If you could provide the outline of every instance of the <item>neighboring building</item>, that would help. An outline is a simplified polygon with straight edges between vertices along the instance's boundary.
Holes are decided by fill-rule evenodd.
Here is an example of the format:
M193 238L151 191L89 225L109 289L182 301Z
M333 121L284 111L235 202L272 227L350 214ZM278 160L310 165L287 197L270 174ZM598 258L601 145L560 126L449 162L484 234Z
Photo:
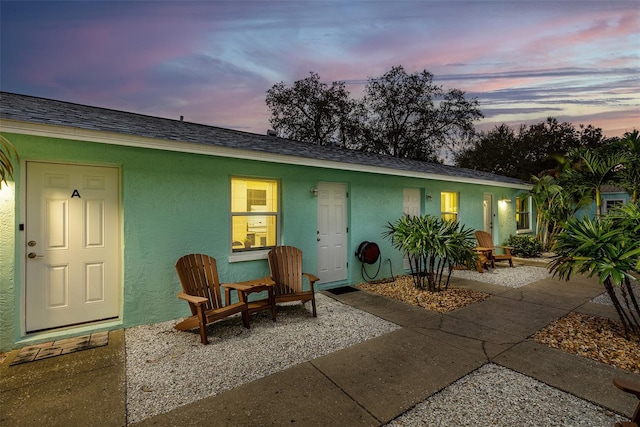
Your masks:
M381 236L388 222L397 220L404 212L439 215L457 219L468 227L490 231L498 244L516 232L515 203L507 202L531 187L520 180L454 167L300 143L266 135L258 135L198 124L0 92L0 132L16 146L20 159L15 169L15 182L0 189L0 350L78 334L163 321L188 315L188 305L175 297L181 288L173 267L179 256L197 251L216 257L222 282L242 281L268 275L266 252L275 244L295 245L303 250L305 270L320 276L318 290L362 282L361 265L353 253L364 240L378 242L383 257L379 278L403 272L403 255Z

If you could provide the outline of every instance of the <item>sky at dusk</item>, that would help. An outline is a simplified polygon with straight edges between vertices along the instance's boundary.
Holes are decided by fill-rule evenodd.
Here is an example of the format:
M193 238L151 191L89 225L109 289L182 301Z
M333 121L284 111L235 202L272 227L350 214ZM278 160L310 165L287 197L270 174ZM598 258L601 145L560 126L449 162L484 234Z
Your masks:
M380 76L397 64L409 72L428 70L442 87L463 89L469 98L477 98L485 118L477 125L480 130L506 123L513 127L541 122L550 116L578 125L589 124L602 128L606 136L619 136L640 126L640 0L466 1L112 1L0 1L0 90L177 119L182 115L188 121L264 134L269 127L265 95L270 86L282 81L289 85L315 71L324 82L345 81L353 97L360 97L367 78Z

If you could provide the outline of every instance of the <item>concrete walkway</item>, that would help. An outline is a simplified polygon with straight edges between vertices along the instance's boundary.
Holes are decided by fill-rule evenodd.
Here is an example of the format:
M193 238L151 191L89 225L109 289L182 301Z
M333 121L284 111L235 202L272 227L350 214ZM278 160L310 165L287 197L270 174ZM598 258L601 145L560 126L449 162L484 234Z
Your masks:
M612 386L612 377L623 377L640 382L640 376L600 363L543 346L528 339L533 333L571 311L617 318L613 308L587 302L604 290L595 281L577 277L568 282L545 279L517 289L454 278L453 285L491 293L491 298L447 314L440 314L361 291L328 296L402 326L398 330L291 368L217 395L144 420L135 426L215 425L220 426L292 425L317 426L381 425L395 418L420 402L486 363L491 362L521 373L579 397L629 417L638 400ZM38 425L61 426L125 426L126 420L124 333L120 330L111 332L108 346L9 367L17 351L11 353L0 367L0 424L16 426Z

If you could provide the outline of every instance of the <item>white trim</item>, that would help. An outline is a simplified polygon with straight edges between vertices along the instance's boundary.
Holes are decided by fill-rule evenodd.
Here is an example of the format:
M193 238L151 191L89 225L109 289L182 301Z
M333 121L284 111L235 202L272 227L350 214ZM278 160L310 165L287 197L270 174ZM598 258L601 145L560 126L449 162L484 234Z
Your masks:
M267 259L267 257L269 250L262 250L258 251L254 251L235 253L231 254L228 259L229 263L248 261Z
M529 234L533 233L533 230L529 228L530 229L521 229L516 231L516 234Z
M23 122L14 120L0 119L0 130L4 132L65 139L86 141L107 144L207 155L259 161L325 168L339 170L373 173L385 175L410 177L451 182L475 184L518 189L529 190L532 185L507 183L482 179L469 178L436 174L424 172L411 171L367 165L353 164L335 161L313 159L295 156L225 147L173 140L136 136L110 132L89 130L71 127Z

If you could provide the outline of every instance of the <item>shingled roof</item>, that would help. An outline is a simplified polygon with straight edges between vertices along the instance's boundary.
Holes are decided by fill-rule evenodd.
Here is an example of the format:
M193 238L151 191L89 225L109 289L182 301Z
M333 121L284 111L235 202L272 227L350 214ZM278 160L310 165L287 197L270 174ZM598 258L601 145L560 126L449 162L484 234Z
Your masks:
M381 172L396 175L425 174L443 180L488 183L519 188L527 188L528 184L520 180L480 171L420 161L373 154L333 147L319 146L272 136L255 134L212 126L66 102L4 92L0 92L0 118L3 129L7 123L5 120L113 133L137 137L143 137L175 142L173 149L180 151L180 143L190 143L213 147L219 147L265 154L264 158L268 161L268 154L289 157L291 163L297 163L295 159L307 159L319 161L318 167L324 162L330 162L333 168L342 164L347 169L354 165L372 167Z

